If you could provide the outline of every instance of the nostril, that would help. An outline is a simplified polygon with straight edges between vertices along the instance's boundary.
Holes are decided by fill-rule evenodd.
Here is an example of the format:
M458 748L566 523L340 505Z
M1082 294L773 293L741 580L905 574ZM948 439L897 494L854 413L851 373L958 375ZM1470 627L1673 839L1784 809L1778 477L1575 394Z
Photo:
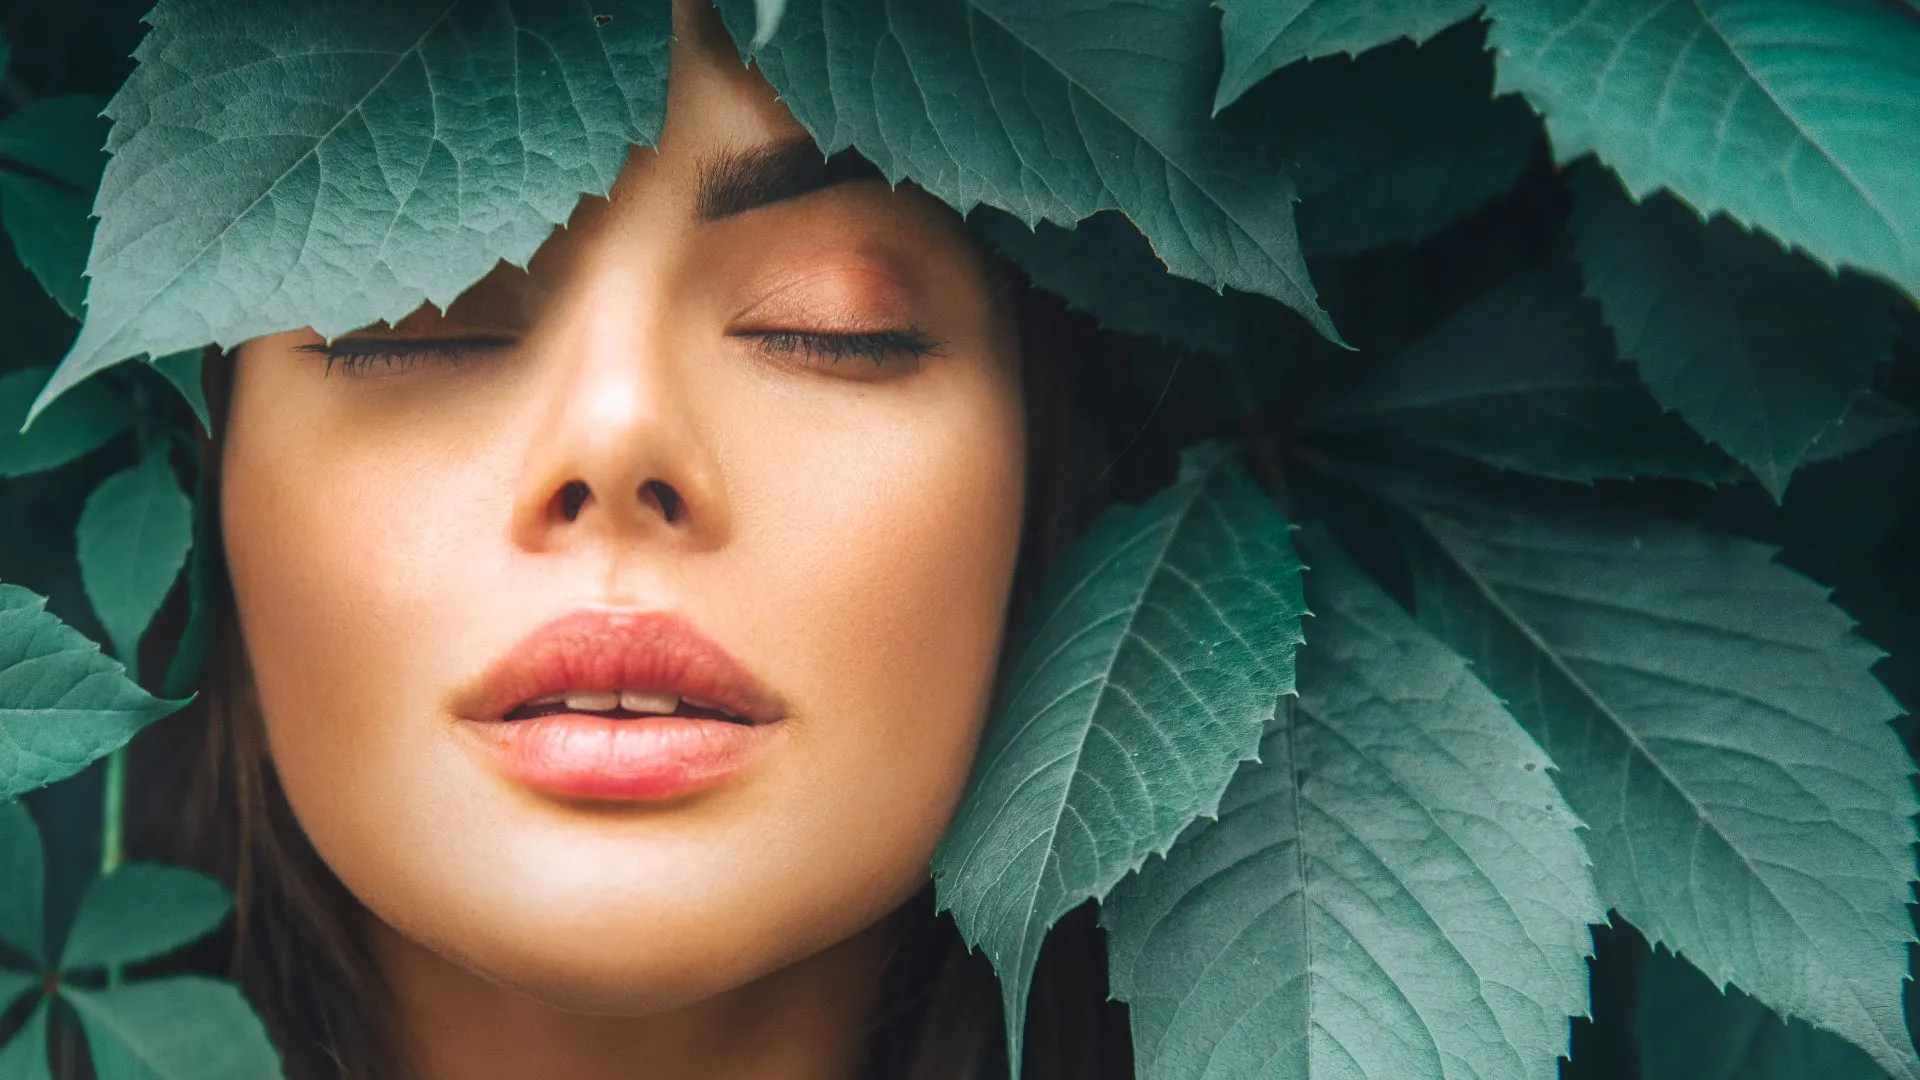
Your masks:
M574 519L590 494L590 490L584 482L576 480L567 483L559 494L562 512L566 520L570 521Z
M666 521L671 524L676 516L681 500L672 487L662 481L652 480L642 485L642 493L651 494L659 504Z

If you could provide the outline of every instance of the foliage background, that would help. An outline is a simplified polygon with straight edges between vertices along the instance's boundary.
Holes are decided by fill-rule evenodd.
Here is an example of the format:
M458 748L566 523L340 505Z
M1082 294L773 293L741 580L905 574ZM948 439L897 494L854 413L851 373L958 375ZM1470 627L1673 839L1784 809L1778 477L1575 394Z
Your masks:
M1114 335L1094 394L1126 441L1119 486L1162 493L1106 518L1069 561L1031 628L972 796L936 862L944 903L1003 973L1016 1057L1026 975L1047 926L1085 899L1101 900L1116 994L1130 1002L1142 1077L1920 1077L1911 1037L1912 708L1920 689L1920 10L1905 0L1225 0L720 3L729 26L827 151L849 145L960 208L983 237ZM195 637L195 350L305 323L336 333L454 295L502 257L521 262L581 193L604 189L627 144L655 137L665 78L662 4L288 4L15 0L0 9L0 220L11 242L0 256L0 757L0 837L0 973L1 1076L37 1076L41 1022L70 1063L83 1033L100 1076L265 1076L278 1068L244 1001L216 980L149 983L129 969L207 933L226 915L225 893L196 874L118 861L116 747L193 690ZM265 153L206 168L227 137L271 135L301 162L369 160L329 109L390 134L436 103L399 77L357 111L339 107L355 75L297 65L298 47L346 35L477 91L416 160L412 192L302 188ZM359 269L330 279L248 213L261 194L343 215L342 246L311 258ZM244 97L225 56L273 40L317 112ZM499 57L542 43L515 137L501 140ZM417 228L422 262L369 254L354 228ZM440 151L478 176L535 175L521 184L453 186ZM602 60L606 80L563 100L540 95ZM66 971L58 1002L25 993L57 959ZM221 11L268 29L235 39Z

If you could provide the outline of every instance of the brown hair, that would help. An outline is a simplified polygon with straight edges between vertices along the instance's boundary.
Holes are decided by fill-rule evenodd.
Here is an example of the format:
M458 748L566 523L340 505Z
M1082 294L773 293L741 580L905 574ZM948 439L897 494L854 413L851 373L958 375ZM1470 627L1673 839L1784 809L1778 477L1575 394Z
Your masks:
M213 642L195 703L144 731L131 747L126 835L129 856L197 867L224 882L235 893L235 915L218 934L151 971L202 970L233 979L259 1010L293 1080L400 1080L398 1047L387 1019L393 1010L360 927L371 917L312 848L283 795L267 750L215 528L207 599L212 603ZM1109 444L1082 404L1083 375L1098 346L1091 325L1009 275L1020 331L1029 446L1027 515L1010 608L1010 626L1017 627L1047 566L1105 505ZM902 918L905 929L889 972L888 1008L874 1022L868 1075L878 1080L982 1080L1007 1074L998 987L987 961L967 950L950 918L934 916L931 882ZM1070 915L1048 940L1036 976L1027 1031L1026 1075L1034 1080L1120 1080L1133 1076L1124 1008L1107 1000L1103 943L1089 907ZM209 349L203 377L216 433L223 428L232 359ZM218 437L201 439L207 513L217 520ZM167 648L178 638L183 615L175 604L146 639ZM1009 632L998 677L1004 677L1016 638ZM160 656L142 670L165 670Z

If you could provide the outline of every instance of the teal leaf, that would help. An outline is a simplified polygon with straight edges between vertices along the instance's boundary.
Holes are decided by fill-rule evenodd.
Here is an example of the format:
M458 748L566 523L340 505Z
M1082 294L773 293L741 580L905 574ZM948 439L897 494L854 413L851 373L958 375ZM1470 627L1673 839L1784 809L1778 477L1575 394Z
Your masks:
M56 403L26 434L19 433L31 403L52 374L46 367L30 367L0 375L0 477L11 478L49 470L92 452L128 426L132 420L132 411L122 392L104 381L92 381Z
M1678 950L1721 984L1733 981L1766 1005L1859 1044L1896 1077L1920 1077L1900 1006L1906 971L1916 802L1908 756L1888 722L1901 710L1870 670L1883 653L1851 632L1853 620L1827 600L1828 590L1774 562L1771 547L1645 516L1586 509L1519 511L1409 480L1385 486L1409 515L1420 621L1462 653L1555 762L1565 799L1585 823L1601 899L1654 941Z
M1637 200L1667 187L1703 216L1722 211L1743 225L1760 228L1831 268L1848 266L1881 276L1920 298L1920 171L1911 164L1920 158L1920 21L1880 0L1490 0L1491 40L1498 54L1498 91L1519 92L1544 116L1556 158L1564 164L1592 151L1617 172Z
M140 729L186 704L184 700L157 700L125 677L123 665L101 654L99 646L44 611L45 599L21 587L0 584L0 800L70 777L96 759L124 745Z
M1823 432L1809 448L1802 460L1803 465L1838 459L1859 452L1884 440L1911 432L1920 427L1920 420L1908 409L1880 395L1869 393L1856 398L1839 423Z
M380 320L399 320L428 300L443 307L502 260L522 266L583 193L606 194L635 142L656 142L665 105L671 6L654 0L360 0L300 5L224 0L163 0L145 17L152 27L135 54L140 63L108 105L112 157L100 187L86 322L34 411L99 369L140 354L152 357L307 326L328 337Z
M160 690L169 697L190 695L201 678L211 648L213 607L212 582L217 572L213 554L220 541L217 522L208 505L206 476L203 472L196 487L194 499L194 540L189 554L187 589L188 615L173 654L169 659Z
M269 1080L283 1076L281 1060L257 1015L235 986L203 976L183 975L139 982L101 991L67 987L66 996L81 1017L100 1080Z
M969 218L969 225L1029 276L1034 285L1060 296L1070 307L1095 316L1107 329L1144 336L1223 357L1239 356L1236 314L1232 300L1195 282L1169 274L1146 240L1123 215L1104 210L1068 229L1042 221L1031 229L1010 214L980 206Z
M140 463L101 482L87 499L77 526L77 557L85 591L119 658L130 662L137 654L138 643L182 568L192 541L192 503L180 488L162 445L151 450Z
M1604 920L1572 814L1546 774L1551 763L1466 665L1324 541L1303 547L1313 563L1305 592L1315 615L1299 657L1300 698L1283 702L1261 745L1258 762L1241 766L1214 822L1198 822L1168 855L1117 886L1103 905L1114 995L1128 1002L1141 1080L1213 1077L1386 1080L1464 1076L1508 1080L1553 1080L1568 1046L1568 1017L1586 1012L1591 924Z
M0 942L21 952L37 965L45 965L44 924L44 851L39 828L23 804L10 798L0 804ZM0 1000L0 1012L4 1012L7 1001Z
M756 24L751 48L757 49L767 44L777 32L786 7L786 0L755 0Z
M1299 164L1297 222L1302 246L1310 256L1422 241L1462 215L1488 203L1512 187L1530 163L1540 142L1539 123L1516 97L1492 97L1493 67L1483 48L1482 26L1476 22L1447 31L1418 48L1404 42L1353 59L1333 58L1297 65L1277 74L1241 107L1263 112Z
M1655 951L1642 970L1636 1002L1636 1034L1644 1080L1886 1080L1887 1074L1857 1047L1802 1022L1782 1019L1735 988L1723 993L1708 978L1664 949Z
M1469 18L1481 8L1483 0L1215 0L1222 10L1221 33L1224 45L1224 65L1212 106L1217 113L1273 72L1298 61L1341 54L1355 55L1404 37L1420 43L1450 25Z
M1740 467L1658 406L1627 365L1619 362L1597 306L1582 296L1577 273L1569 267L1556 267L1512 281L1462 308L1417 343L1385 360L1364 381L1309 413L1308 425L1323 430L1391 429L1420 444L1518 472L1577 482L1644 476L1670 476L1708 484L1739 478Z
M1103 209L1119 210L1137 226L1170 271L1218 290L1228 286L1273 297L1302 314L1327 338L1338 340L1331 321L1319 306L1294 229L1289 160L1261 115L1205 121L1217 70L1219 41L1207 4L1194 0L1151 0L1120 6L1088 5L1066 0L984 0L931 4L913 0L790 0L778 34L752 55L793 113L828 154L854 146L893 182L908 178L965 214L981 203L1007 211L1029 225L1043 219L1066 227ZM746 42L754 15L749 0L719 0L734 39Z
M160 357L150 361L152 367L162 374L179 392L189 405L205 433L212 435L211 420L202 382L203 350L190 349Z
M940 909L951 909L965 940L983 949L1001 976L1011 1061L1018 1064L1029 981L1044 933L1058 918L1087 899L1097 899L1152 854L1164 851L1193 819L1214 812L1238 762L1251 758L1278 696L1293 692L1293 651L1301 637L1300 567L1283 517L1232 455L1216 446L1188 451L1177 483L1141 506L1110 509L1052 572L1018 651L1001 708L983 747L970 792L934 859Z
M83 314L86 288L83 276L94 227L90 212L95 190L108 157L102 151L108 123L100 114L105 102L94 96L74 95L32 101L0 122L0 217L21 261L68 314L78 317Z
M1602 306L1624 357L1635 362L1655 398L1748 467L1777 501L1820 434L1840 420L1893 350L1892 295L1865 278L1835 275L1720 217L1704 224L1672 198L1659 194L1636 207L1603 170L1589 164L1569 171L1576 198L1571 226L1585 273L1586 292Z
M231 896L217 880L187 868L130 861L91 883L80 905L59 962L61 972L140 962L173 951L207 935L223 921L232 906Z
M37 990L41 985L41 976L36 973L0 968L0 1014L4 1014L20 997L30 990ZM0 1075L12 1075L1 1070ZM4 1062L4 1057L0 1055L0 1062Z
M53 1080L47 1046L50 1015L50 1000L42 1000L34 1009L25 1024L0 1053L0 1075L12 1080Z

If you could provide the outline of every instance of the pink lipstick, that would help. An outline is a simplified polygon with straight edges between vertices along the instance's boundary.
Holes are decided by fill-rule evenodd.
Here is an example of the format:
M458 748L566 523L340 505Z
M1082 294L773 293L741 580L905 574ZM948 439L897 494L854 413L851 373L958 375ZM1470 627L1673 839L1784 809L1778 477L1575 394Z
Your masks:
M456 700L454 713L499 770L511 779L556 794L578 798L656 802L708 790L744 769L778 734L785 706L724 649L678 615L667 612L583 610L542 625L490 665Z

